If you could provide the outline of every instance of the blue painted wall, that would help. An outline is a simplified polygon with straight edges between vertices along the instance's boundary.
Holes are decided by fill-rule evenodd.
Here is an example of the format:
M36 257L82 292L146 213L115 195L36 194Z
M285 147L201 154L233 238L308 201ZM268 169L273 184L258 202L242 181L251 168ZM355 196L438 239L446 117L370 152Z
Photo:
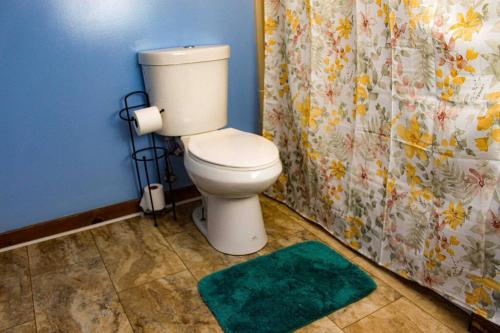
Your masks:
M126 126L116 115L121 106L120 98L130 91L143 89L142 77L137 61L137 52L141 50L190 44L208 44L227 43L233 48L230 61L229 126L255 132L258 127L258 103L253 1L247 0L48 0L44 1L22 0L1 0L0 6L0 232L135 198L138 194L130 158ZM174 166L180 178L176 187L186 186L189 182L182 167L182 161L178 160Z

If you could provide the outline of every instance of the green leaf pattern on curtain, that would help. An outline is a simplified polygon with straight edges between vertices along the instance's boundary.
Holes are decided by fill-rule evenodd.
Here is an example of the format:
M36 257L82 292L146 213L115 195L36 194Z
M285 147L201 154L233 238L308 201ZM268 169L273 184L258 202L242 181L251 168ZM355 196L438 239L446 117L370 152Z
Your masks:
M500 1L494 0L265 0L265 58L264 136L275 142L280 150L285 172L267 193L324 227L335 236L361 253L402 276L434 289L454 302L500 324L500 188Z

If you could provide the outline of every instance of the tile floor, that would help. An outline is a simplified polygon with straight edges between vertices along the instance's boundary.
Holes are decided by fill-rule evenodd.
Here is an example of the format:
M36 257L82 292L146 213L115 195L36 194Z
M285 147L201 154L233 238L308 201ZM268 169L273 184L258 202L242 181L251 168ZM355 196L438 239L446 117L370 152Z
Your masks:
M150 219L136 218L100 227L95 229L0 253L0 332L221 332L217 322L198 294L197 281L207 274L258 255L262 255L301 241L314 239L321 240L364 269L375 279L378 288L369 296L303 328L298 332L343 332L347 333L366 332L466 332L468 319L466 314L434 293L401 278L361 257L315 225L303 219L285 206L262 196L262 204L269 242L258 254L242 257L224 255L214 250L190 221L190 212L199 202L187 204L180 207L178 221L168 217L163 217L158 228L154 228Z

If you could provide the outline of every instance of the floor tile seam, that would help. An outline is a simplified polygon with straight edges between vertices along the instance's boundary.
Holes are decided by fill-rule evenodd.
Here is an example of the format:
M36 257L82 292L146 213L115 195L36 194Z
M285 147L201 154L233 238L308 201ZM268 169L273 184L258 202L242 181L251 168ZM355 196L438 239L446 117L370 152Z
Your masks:
M425 297L425 294L421 293L420 291L416 290L413 289L411 285L405 288L398 288L390 287L399 293L412 303L430 315L434 318L438 320L449 328L450 328L448 325L432 315L432 314L414 300L416 297L405 291L407 290L404 289L410 289L415 292L421 297ZM383 274L377 275L379 274L372 274L375 276L386 284L390 286L390 282L388 281L382 276ZM406 281L405 280L400 280L403 279L397 276L393 277L399 280L397 281L402 283ZM354 262L358 265L362 268L359 264L359 263ZM377 266L376 269L380 269ZM407 281L411 282L413 281L408 280ZM453 305L451 302L449 304Z
M319 229L315 229L313 225L312 227L314 231L309 230L308 227L305 227L305 231L306 230L310 232L317 237L320 241L325 242L327 246L328 244L329 243L325 240L321 239L322 238L315 233L322 233L322 236L327 237L328 237L339 243L338 246L342 248L340 249L335 249L334 247L329 245L331 247L337 252L345 258L350 259L354 258L359 255L359 254L355 252L351 249L339 241L332 235L324 233L324 231ZM338 252L342 250L347 250L351 253L347 257L345 254ZM303 223L307 223L311 224L312 223L307 221Z
M32 319L18 324L16 324L12 326L7 327L0 330L0 333L7 332L5 331L10 330L17 327L24 325L33 321L35 321L36 320ZM36 322L35 324L35 329L36 327Z
M194 274L184 260L175 249L173 246L172 249L177 257L178 257L186 269L196 282L199 282L200 280Z
M46 274L59 273L69 268L72 268L81 265L85 264L90 263L94 260L99 260L103 261L101 256L97 255L89 258L83 259L73 263L54 269L49 269L49 270L34 274L30 273L30 277L31 279L40 277L41 276Z
M440 319L435 316L430 312L413 300L412 299L405 296L405 297L409 302L417 307L424 312L429 315L443 325L449 329L453 332L455 332L454 328L450 327L446 322Z
M197 282L199 281L197 278L186 263L182 257L168 239L166 236L165 239L170 246L171 246L172 250L182 263L183 265L189 273ZM189 236L191 236L190 234Z
M350 327L354 325L360 321L380 311L390 305L398 301L403 298L405 297L403 296L383 306L369 314L360 318L354 322L344 327L341 327L342 331L343 330Z
M331 239L338 243L339 247L340 247L351 252L352 256L345 258L352 258L360 254L348 246L344 244L339 240L332 234L326 231L327 230L317 223L311 220L305 218L299 215L299 220L294 215L293 217L294 212L286 212L286 210L292 210L286 206L282 211L283 212L290 217L295 220L296 223L305 230L310 232L319 238L324 237Z
M28 247L25 247L26 254L28 262L28 271L29 281L31 292L32 309L33 313L33 319L35 326L35 332L37 332L38 331L36 315L35 306L34 296L34 292L32 280L31 263Z
M303 229L307 229L304 226L300 225L302 221L303 222L309 222L303 219L300 215L296 216L294 216L295 212L292 211L290 212L286 210L291 210L287 207L283 208L278 206L279 207L276 207L277 210L291 219ZM270 209L273 207L267 207Z
M131 286L123 289L116 289L118 294L137 288L142 287L146 285L151 283L156 282L163 279L180 273L184 271L188 271L191 275L191 273L187 268L179 271L178 271L152 279L145 282L140 283L136 285Z
M380 295L386 302L386 303L364 315L363 317L357 319L354 323L374 313L388 305L400 299L404 296L399 293L397 294L399 295L396 299L392 300L391 300L384 295ZM339 326L341 329L347 327L351 325L352 323L349 324L344 326L343 327ZM373 294L376 290L372 293L366 296L367 297L368 297ZM361 302L364 300L362 299L361 299L357 302ZM346 306L347 307L356 303L353 303ZM391 287L389 286L388 286L389 288Z
M440 324L448 328L448 327L439 320L419 306L410 300L409 298L405 297L405 298L408 302L416 307L420 310L425 314L429 315L431 318L435 320ZM419 332L425 333L418 327L418 320L417 322L413 320L410 316L406 316L410 322L414 324L419 330ZM455 331L451 329L450 329L453 333Z
M130 247L142 248L143 241L139 238L135 237L136 233L132 231L134 235L133 240L127 240L124 242L128 242L125 246ZM166 242L163 244L159 243L159 247L151 248L151 250L157 250L166 248L170 250L170 244L166 240L162 233L155 227L156 232L158 232L162 240ZM93 232L100 228L95 229L90 231L91 234L94 240L94 242L98 250L100 256L104 259L103 253L107 251L105 248L101 248L98 241L96 239L97 236ZM115 243L121 240L108 239L104 240L109 243ZM123 222L128 222L131 220L123 220L115 223L116 224ZM125 244L120 244L121 247ZM103 226L104 228L108 226Z
M390 286L392 281L388 281L388 277L385 277L383 273L392 274L391 278L397 279L398 283L404 283L405 281L412 282L411 280L407 280L386 269L382 266L378 266L378 265L362 255L357 256L352 258L352 262L363 269L364 271L369 272L369 270L363 267L364 266L355 260L359 259L367 261L375 267L372 269L378 273L370 273L385 283ZM397 291L405 297L411 299L405 293L393 287L390 287ZM407 288L411 289L411 286Z
M411 294L409 297L409 293L405 292L404 288L400 288L398 289L391 287L393 289L403 296L405 298L414 305L429 315L433 318L437 320L442 324L453 331L454 331L453 328L448 325L448 324L436 317L422 306L415 302L414 298ZM390 282L385 280L381 275L373 274L374 275L378 278L385 283L390 286ZM409 289L411 289L416 292L422 296L426 296L417 290L413 290L410 285ZM393 278L397 278L398 280L400 279L396 276ZM398 281L401 282L405 282L403 281ZM359 266L359 263L355 263L358 264ZM378 269L377 266L376 269Z
M121 306L126 319L132 331L134 330L128 315L125 307L121 299L114 282L111 276L105 261L101 253L101 251L99 247L95 238L94 234L91 231L91 235L94 245L95 245L99 255L107 274L113 288L113 290L117 298L119 303Z
M62 267L54 269L50 269L41 273L34 274L31 269L32 255L30 250L30 246L26 246L27 251L28 255L30 273L30 277L36 277L44 274L62 271L63 270L69 267L75 266L90 262L95 259L102 259L100 255L99 250L97 246L94 241L93 241L96 248L97 254L93 256L91 256L87 258L83 258ZM79 234L82 233L89 231L87 230L82 230L82 231L72 234L73 235ZM93 238L93 234L90 232L91 237ZM50 239L46 241L51 241L51 239ZM39 244L43 243L44 242L40 242ZM63 236L61 237L65 237L67 236ZM32 244L35 245L37 244Z
M336 324L333 320L333 319L330 318L328 314L327 316L323 317L324 318L328 319L331 323L333 323L334 326L340 330L340 332L344 333L344 332L341 327ZM321 318L317 320L323 319Z

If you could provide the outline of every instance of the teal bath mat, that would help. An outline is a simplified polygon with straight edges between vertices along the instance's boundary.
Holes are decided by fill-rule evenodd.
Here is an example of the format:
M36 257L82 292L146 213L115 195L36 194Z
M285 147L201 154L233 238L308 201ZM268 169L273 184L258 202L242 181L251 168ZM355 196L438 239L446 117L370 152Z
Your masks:
M259 257L206 276L199 283L199 290L203 299L214 314L225 332L243 333L248 332L290 332L304 326L368 295L376 288L376 284L366 273L321 242L308 241L285 248L265 256Z

